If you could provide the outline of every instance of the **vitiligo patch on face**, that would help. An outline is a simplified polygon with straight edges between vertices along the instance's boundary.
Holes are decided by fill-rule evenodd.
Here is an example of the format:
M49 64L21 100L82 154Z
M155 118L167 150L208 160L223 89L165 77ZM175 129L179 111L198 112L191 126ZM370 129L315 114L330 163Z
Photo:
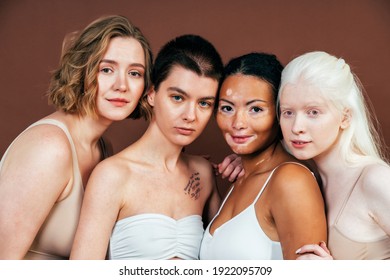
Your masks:
M226 92L226 96L229 96L233 94L233 90L231 89L227 89Z
M190 195L191 198L196 200L197 199L199 198L200 194L201 187L200 186L200 179L199 172L194 172L190 177L189 181L184 189L184 191L186 195Z

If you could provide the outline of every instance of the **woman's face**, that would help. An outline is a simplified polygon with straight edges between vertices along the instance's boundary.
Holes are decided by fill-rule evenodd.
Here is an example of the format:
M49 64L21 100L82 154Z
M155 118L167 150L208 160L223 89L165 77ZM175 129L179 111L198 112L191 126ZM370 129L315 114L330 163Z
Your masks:
M277 139L278 129L276 118L275 104L271 85L267 82L253 76L237 74L225 79L221 87L220 93L220 97L216 119L219 126L227 143L236 154L242 155L251 154L265 149Z
M134 111L143 92L144 88L145 62L145 57L143 49L140 43L133 38L117 37L111 40L107 49L99 65L99 71L97 77L98 84L97 105L97 109L99 117L105 119L109 122L122 120L129 116Z
M179 66L174 66L166 79L161 83L157 91L153 89L148 95L148 102L153 108L153 117L152 121L156 123L162 133L168 140L176 145L183 146L190 144L199 136L206 126L212 114L219 82L217 80L199 75L191 71Z
M280 123L285 142L292 153L296 157L303 160L312 158L315 160L329 153L336 144L342 129L346 127L347 120L343 120L343 116L330 101L326 100L317 88L301 83L295 85L287 84L284 88L280 96L280 108L281 114L280 119Z

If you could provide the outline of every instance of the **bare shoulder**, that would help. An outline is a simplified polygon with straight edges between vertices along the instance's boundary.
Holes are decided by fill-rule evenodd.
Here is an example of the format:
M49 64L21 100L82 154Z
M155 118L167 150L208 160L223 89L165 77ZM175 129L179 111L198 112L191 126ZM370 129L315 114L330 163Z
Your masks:
M115 188L116 189L121 188L124 184L127 178L131 176L131 169L125 160L119 156L115 155L103 160L97 164L92 173L90 177L88 185L98 185L104 187L108 187L111 189Z
M187 162L190 167L198 172L199 172L208 176L212 176L213 175L212 170L212 166L210 162L208 160L201 156L187 154L183 154L184 158Z
M365 167L361 176L361 183L362 189L365 193L369 195L380 196L386 194L384 193L389 193L390 177L390 166L383 164L372 164Z
M185 154L185 159L191 171L192 172L198 176L199 176L202 187L205 190L201 193L204 195L204 198L208 198L211 193L216 190L215 178L214 175L211 163L206 159L204 157L192 155Z
M298 196L304 199L305 198L309 199L313 198L316 200L321 200L322 196L320 188L316 179L310 170L306 167L299 164L291 163L286 163L279 166L275 171L269 183L271 186L271 191L275 197L279 200L291 200L291 197Z
M39 125L29 129L19 136L12 146L9 152L10 158L12 160L18 161L23 164L35 163L39 162L39 166L45 165L46 169L50 169L58 167L60 170L66 166L71 164L72 160L72 152L69 140L64 132L59 127L51 125Z
M41 125L31 128L24 132L13 144L4 160L4 164L1 170L2 174L1 183L15 190L24 189L25 192L31 191L32 193L45 195L52 194L59 195L65 188L72 176L72 151L70 143L64 132L58 127L51 125Z
M308 184L316 186L317 184L314 174L308 168L303 165L297 163L289 162L284 163L278 166L274 173L273 177L273 181L280 184L284 186L293 186L297 188L301 187Z

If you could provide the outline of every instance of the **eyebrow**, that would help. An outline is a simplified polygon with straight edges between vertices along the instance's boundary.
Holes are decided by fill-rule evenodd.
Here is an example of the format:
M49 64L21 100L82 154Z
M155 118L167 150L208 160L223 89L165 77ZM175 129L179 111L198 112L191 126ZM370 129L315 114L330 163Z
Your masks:
M253 100L252 100L246 103L246 105L249 105L256 102L268 103L267 101L259 99L255 99ZM223 101L228 103L232 105L234 105L234 102L232 102L223 98L220 98L220 101Z
M117 61L109 59L103 59L102 58L101 63L108 63L117 65L118 63ZM143 64L139 63L131 63L130 66L140 67L145 69L145 66Z
M189 94L187 92L180 88L176 87L168 87L167 91L172 91L177 92L186 96L187 97L189 97ZM200 99L205 100L213 100L217 99L213 96L205 96L207 97L203 97Z

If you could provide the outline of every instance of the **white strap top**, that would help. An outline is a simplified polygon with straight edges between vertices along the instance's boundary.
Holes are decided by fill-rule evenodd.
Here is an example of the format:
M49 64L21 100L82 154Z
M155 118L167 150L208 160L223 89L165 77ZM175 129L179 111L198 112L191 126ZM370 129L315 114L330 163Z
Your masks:
M158 260L176 258L191 260L198 259L200 246L204 230L201 216L197 215L192 215L176 220L168 216L161 214L146 213L128 217L120 220L115 225L110 239L109 252L109 259Z
M280 165L273 169L254 201L247 208L231 219L227 221L214 231L214 235L210 235L210 227L213 222L220 212L231 193L234 187L233 186L224 200L217 214L207 227L202 241L200 253L200 259L205 260L209 259L216 260L228 259L237 260L244 260L248 259L259 260L279 260L283 259L282 249L280 242L273 241L266 235L260 226L256 216L255 205L263 192L275 171Z

